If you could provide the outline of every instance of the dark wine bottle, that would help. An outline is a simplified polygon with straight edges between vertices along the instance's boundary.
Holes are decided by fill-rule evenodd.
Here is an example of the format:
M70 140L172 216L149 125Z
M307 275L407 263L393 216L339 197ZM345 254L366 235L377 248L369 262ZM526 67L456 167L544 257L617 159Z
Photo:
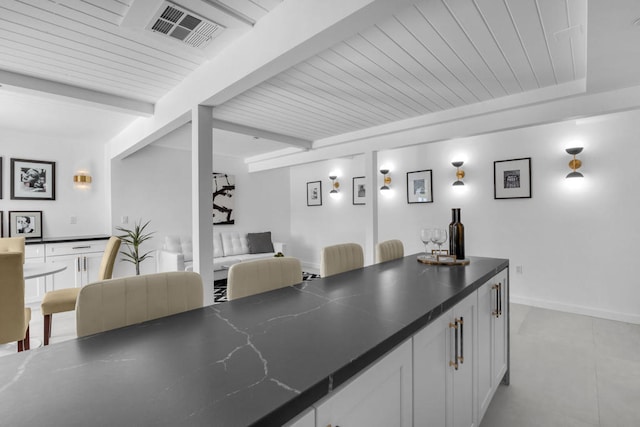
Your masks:
M456 259L460 260L465 258L464 228L464 226L461 222L460 208L452 208L452 221L449 225L449 253L456 256Z

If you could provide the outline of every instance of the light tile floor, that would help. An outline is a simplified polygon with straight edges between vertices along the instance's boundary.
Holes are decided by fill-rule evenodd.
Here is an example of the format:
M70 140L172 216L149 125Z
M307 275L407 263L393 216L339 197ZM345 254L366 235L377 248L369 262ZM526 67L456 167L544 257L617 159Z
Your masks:
M509 386L501 385L483 419L480 427L527 427L531 426L560 427L578 426L627 427L640 427L640 325L635 325L521 305L511 304L511 373Z
M511 385L501 385L485 415L480 427L571 427L575 426L628 427L640 427L640 325L635 325L521 305L511 304ZM55 314L51 345L75 338L75 312ZM41 344L43 333L43 319L38 305L32 305L31 338ZM17 345L0 345L0 356L15 353Z

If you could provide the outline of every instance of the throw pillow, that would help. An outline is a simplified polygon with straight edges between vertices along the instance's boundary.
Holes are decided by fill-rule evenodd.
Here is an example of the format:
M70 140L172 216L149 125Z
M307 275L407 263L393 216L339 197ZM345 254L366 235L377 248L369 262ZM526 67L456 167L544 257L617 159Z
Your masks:
M271 239L271 232L263 232L261 233L248 233L247 237L249 248L249 254L265 253L274 252L274 248Z

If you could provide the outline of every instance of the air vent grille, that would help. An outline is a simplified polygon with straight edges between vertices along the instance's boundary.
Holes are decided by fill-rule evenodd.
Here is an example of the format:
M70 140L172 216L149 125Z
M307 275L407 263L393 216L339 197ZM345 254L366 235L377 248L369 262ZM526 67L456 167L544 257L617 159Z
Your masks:
M222 26L218 24L200 17L169 2L165 2L151 21L147 28L154 32L160 33L181 41L191 46L201 48L205 46L223 30Z

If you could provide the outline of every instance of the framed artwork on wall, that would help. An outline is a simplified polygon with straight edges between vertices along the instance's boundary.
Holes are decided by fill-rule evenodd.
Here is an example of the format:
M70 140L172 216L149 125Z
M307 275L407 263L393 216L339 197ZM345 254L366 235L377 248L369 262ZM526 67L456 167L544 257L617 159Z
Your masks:
M235 196L235 184L234 175L213 172L213 225L235 224L235 210L234 206Z
M55 200L55 162L34 160L16 159L11 158L11 191L10 198L16 200Z
M307 206L322 206L322 185L321 181L314 181L312 182L307 182Z
M42 211L9 211L9 237L41 238L43 237L42 228Z
M494 199L531 198L531 158L520 158L517 159L494 161Z
M409 204L416 203L433 203L432 180L432 170L422 170L420 171L407 172L407 201Z
M359 177L353 177L352 181L353 185L352 190L352 205L365 205L366 195L366 190L365 179L364 175Z

